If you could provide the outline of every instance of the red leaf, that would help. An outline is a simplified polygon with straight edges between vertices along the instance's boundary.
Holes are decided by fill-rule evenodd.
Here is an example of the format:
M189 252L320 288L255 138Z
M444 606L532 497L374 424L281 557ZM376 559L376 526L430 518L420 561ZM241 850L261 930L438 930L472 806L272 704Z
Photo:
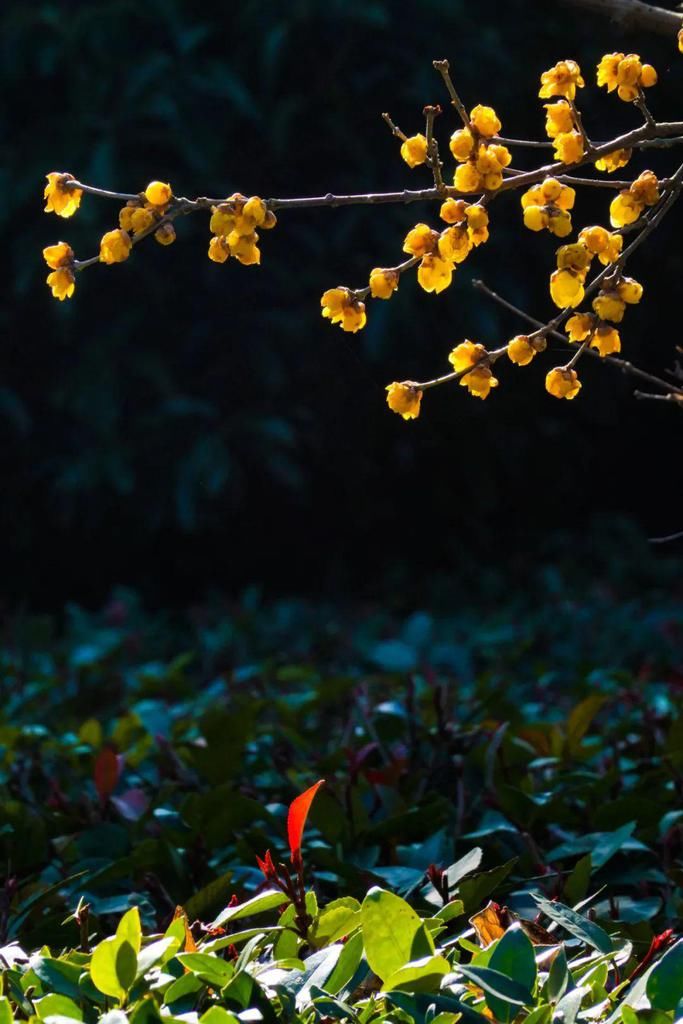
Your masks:
M123 759L118 756L112 748L104 747L97 756L94 767L94 781L100 800L104 804L115 789L123 767Z
M313 800L319 788L323 785L325 780L320 780L312 786L294 800L289 807L287 822L288 839L291 853L291 859L293 863L299 859L301 854L301 843L306 820Z

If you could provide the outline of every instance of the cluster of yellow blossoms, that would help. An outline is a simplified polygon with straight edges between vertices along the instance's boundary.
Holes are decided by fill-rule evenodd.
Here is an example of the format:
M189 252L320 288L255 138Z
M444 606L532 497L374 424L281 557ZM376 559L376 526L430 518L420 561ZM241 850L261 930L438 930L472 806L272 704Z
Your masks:
M365 305L351 289L341 286L325 290L321 298L322 316L330 320L331 324L339 324L344 331L355 333L365 326L367 320Z
M472 193L480 191L494 191L501 187L503 179L503 169L511 163L511 155L506 146L490 141L501 131L501 123L492 107L478 105L471 110L469 126L455 131L451 137L449 145L450 151L459 165L454 173L454 185L457 190L464 193Z
M449 226L440 232L423 223L419 223L409 231L404 240L403 249L412 259L402 266L388 268L376 267L370 271L368 288L353 290L342 285L326 290L321 299L322 315L333 324L338 324L344 331L355 333L364 327L367 321L366 307L362 297L369 295L374 299L388 300L398 288L401 271L418 261L417 278L424 291L439 293L451 284L455 267L466 259L472 250L489 239L489 217L486 208L479 203L471 204L462 199L447 198L442 204L439 215Z
M154 233L155 239L162 245L172 244L176 237L174 226L168 221L160 223L167 212L173 197L170 185L159 181L152 181L138 199L129 200L119 213L120 234L128 236L135 235L143 236L149 234L154 226L160 224ZM120 262L127 257L131 246L127 246L124 238L114 239L116 232L110 232L104 238L109 240L104 248L117 250L121 254L128 250L120 259L105 259L104 262Z
M619 192L610 205L610 220L613 227L623 227L636 221L642 214L646 207L655 205L661 198L658 178L652 171L646 170L626 189Z
M450 140L449 148L458 165L454 175L454 187L462 193L473 193L479 191L496 191L503 182L503 169L511 163L511 154L505 146L491 141L501 130L501 123L494 109L483 105L477 105L470 112L468 126L454 132ZM400 151L403 159L411 168L427 163L429 157L427 139L421 132L403 140Z
M632 102L640 96L642 89L654 86L657 82L657 72L651 64L643 64L637 54L615 53L603 55L597 67L597 86L606 86L608 93L617 90L618 97L626 102Z
M47 277L47 284L51 289L53 296L61 301L72 296L75 290L74 253L70 245L64 242L60 242L55 245L49 246L43 250L43 256L48 266L52 271Z
M211 260L218 263L223 263L231 256L244 265L260 264L260 251L257 245L259 238L256 228L270 229L276 226L277 219L274 213L268 209L265 202L258 196L247 197L235 192L228 200L212 208L210 229L213 234L209 246L208 255Z
M579 65L573 60L559 61L555 66L542 74L539 97L545 99L561 98L556 102L546 104L546 131L553 144L555 158L566 164L576 163L584 156L585 150L584 138L578 126L573 104L576 94L576 89L585 86Z
M576 195L575 190L550 177L539 184L535 185L522 195L521 202L525 227L537 232L546 229L556 236L562 238L570 234L572 229L572 221L569 211L573 208Z

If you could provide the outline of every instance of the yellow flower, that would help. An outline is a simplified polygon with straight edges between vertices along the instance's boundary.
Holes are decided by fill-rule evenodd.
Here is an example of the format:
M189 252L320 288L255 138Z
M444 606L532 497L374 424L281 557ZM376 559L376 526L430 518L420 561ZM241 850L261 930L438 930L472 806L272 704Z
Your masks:
M491 389L498 386L499 382L493 375L491 369L487 366L479 366L461 378L459 382L461 386L465 386L471 395L484 399L489 395Z
M557 237L563 238L568 236L572 230L572 225L571 216L566 210L556 208L549 210L548 217L548 230Z
M436 255L427 254L422 259L417 272L418 282L425 291L439 293L451 284L454 267L453 263Z
M679 52L683 53L683 28L679 30L677 38Z
M596 169L609 173L612 173L624 166L628 163L633 152L629 149L618 149L599 158L595 162Z
M449 362L451 363L455 372L458 373L474 366L487 356L487 351L484 346L466 339L452 350L448 357Z
M650 206L655 204L660 200L659 183L657 177L652 171L648 170L642 172L629 188L629 192L637 202Z
M598 327L590 342L590 347L596 349L602 357L615 354L621 351L621 342L619 333L617 329L606 324Z
M227 261L230 255L230 249L227 243L226 237L222 235L218 235L211 238L208 251L208 255L211 260L217 263L223 263Z
M616 228L625 226L634 222L639 218L642 213L645 205L637 200L626 190L619 193L612 201L610 205L610 221L612 226Z
M617 88L618 82L617 76L619 64L623 60L625 55L620 52L613 53L604 55L597 66L597 83L599 87L606 86L608 92L612 92Z
M468 205L466 213L468 236L473 246L477 246L486 242L489 237L489 217L487 209L479 204Z
M393 269L375 268L370 272L369 282L372 298L389 299L395 290L397 290L399 281L399 273Z
M491 173L500 173L500 165L495 155L495 153L491 152L492 147L488 147L481 144L476 155L473 159L477 170L483 175Z
M419 389L413 381L395 382L387 386L387 403L390 409L400 415L406 420L418 418L420 411L420 405L423 395L423 391Z
M585 150L583 137L579 131L574 130L570 132L558 134L553 141L554 153L555 158L563 163L570 164L578 162L585 154Z
M145 189L145 197L152 206L159 207L164 207L172 199L172 191L169 184L158 181L152 181Z
M546 178L540 186L541 194L546 203L556 203L562 193L563 187L562 183L553 178Z
M445 200L440 209L440 217L448 224L455 224L462 223L466 218L468 209L468 205L466 201L462 199L449 198Z
M612 232L601 226L596 225L582 229L579 235L579 239L593 255L597 255L601 263L606 266L617 259L621 252L623 244L623 235Z
M607 87L609 93L616 89L619 97L624 101L632 101L637 98L642 88L648 88L655 85L657 81L657 73L654 67L649 64L643 65L638 54L611 53L604 56L597 67L597 77L598 85Z
M523 215L524 225L529 229L536 232L543 230L549 226L549 217L547 212L543 206L533 205L525 207Z
M575 99L577 87L583 87L585 83L582 77L579 65L574 60L558 61L555 66L541 75L541 88L539 92L539 98L551 98L557 96L562 96L571 100Z
M594 329L595 319L593 315L588 313L577 313L568 319L565 325L565 330L569 336L569 340L573 342L581 342L587 339Z
M506 167L512 162L512 156L507 147L501 144L492 144L487 147L489 154L493 155L495 159L500 167Z
M135 205L126 205L120 210L118 219L120 228L130 233L132 230L132 218L133 214L138 207Z
M143 232L152 226L155 220L154 213L149 209L140 207L132 210L130 218L130 229L133 233L138 234Z
M457 263L461 263L465 260L474 245L469 237L468 228L463 225L446 228L440 235L438 246L438 251L441 258L447 260Z
M83 193L81 189L67 187L67 182L75 180L70 173L51 172L46 175L48 183L44 190L44 197L47 201L44 212L54 212L58 215L65 218L72 216L79 207Z
M365 325L366 321L365 304L360 301L346 288L340 287L327 290L321 298L322 313L323 317L328 318L334 324L338 323L344 331L355 333Z
M217 206L212 207L212 215L210 221L210 229L213 234L218 235L227 235L234 229L235 221L235 215L234 210L228 203L224 203Z
M477 105L470 111L470 121L479 134L487 138L493 137L499 133L501 129L501 123L494 109L490 107L481 105Z
M227 237L227 242L229 246L231 256L235 257L240 263L247 266L260 264L260 251L257 246L258 236L255 232L248 234L244 234L238 229L234 229Z
M537 184L530 187L521 197L521 204L523 209L533 205L543 206L546 201L541 186Z
M554 103L545 104L546 114L546 118L545 127L547 136L552 139L561 134L565 134L574 130L574 122L571 108L567 102L561 100Z
M277 224L277 217L272 210L268 209L265 216L263 223L261 225L262 229L267 230L273 229Z
M492 192L497 190L501 187L503 179L502 171L493 171L483 175L482 180L482 187L487 191Z
M569 269L561 269L553 272L550 278L550 293L554 303L560 308L564 309L576 307L582 301L584 294L584 286L582 276Z
M472 162L468 161L459 165L456 170L454 176L454 185L457 190L466 194L478 191L484 187L482 181L481 176Z
M545 385L548 393L557 398L564 398L571 400L576 397L581 388L581 384L575 369L567 369L560 366L549 371L546 377Z
M438 244L439 236L438 232L432 229L426 223L419 223L409 231L404 240L403 251L413 256L420 257L435 251Z
M47 282L52 291L52 295L61 301L72 296L75 289L75 276L73 271L68 267L62 267L50 273L47 277Z
M267 208L265 203L259 196L251 196L242 207L240 215L245 226L249 225L250 231L264 224L267 213Z
M623 277L616 287L619 298L628 304L636 304L640 302L643 294L643 286L633 278Z
M592 305L595 312L601 320L608 320L617 323L621 322L623 318L625 309L625 303L615 291L608 292L600 292L593 301Z
M580 240L579 242L568 244L560 247L556 253L558 269L570 269L585 277L586 272L590 266L592 259L592 254Z
M616 76L618 86L637 86L641 77L642 69L642 64L638 55L634 54L630 54L622 58L617 67Z
M47 282L52 292L53 296L61 301L72 296L75 289L75 275L73 269L74 253L70 245L60 242L55 245L44 248L43 255L48 266L53 271L47 277Z
M154 236L155 240L160 244L166 246L172 244L176 239L176 233L173 224L168 222L163 224L155 231Z
M425 163L427 158L427 142L426 137L422 134L417 134L406 139L403 142L400 149L401 156L411 169Z
M529 341L529 337L524 335L519 335L510 340L507 347L507 353L510 360L517 365L524 366L529 364L537 353L537 351L533 344Z
M450 151L457 162L464 162L469 158L472 152L474 144L474 138L471 131L466 128L455 131L452 135L449 144Z
M43 255L48 267L54 270L71 265L74 260L74 252L69 244L61 241L55 245L49 246L43 249Z
M125 261L128 257L130 253L132 244L131 239L127 232L121 229L115 229L106 233L101 239L99 260L107 264L112 264Z

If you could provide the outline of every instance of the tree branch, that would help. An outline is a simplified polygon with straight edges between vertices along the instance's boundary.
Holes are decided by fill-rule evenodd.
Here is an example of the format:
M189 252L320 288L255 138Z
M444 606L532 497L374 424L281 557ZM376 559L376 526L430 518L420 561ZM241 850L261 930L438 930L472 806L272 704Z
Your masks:
M626 30L644 29L667 35L676 34L683 26L683 15L638 0L563 0L563 4L581 7L607 16Z

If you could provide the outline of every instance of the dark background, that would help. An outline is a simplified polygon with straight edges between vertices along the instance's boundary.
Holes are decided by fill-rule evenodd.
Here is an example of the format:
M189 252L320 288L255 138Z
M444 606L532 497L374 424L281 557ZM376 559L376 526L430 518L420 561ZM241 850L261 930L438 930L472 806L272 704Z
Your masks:
M672 38L626 35L605 20L561 3L384 2L194 3L177 1L6 4L0 17L3 276L0 364L2 603L57 608L66 598L96 605L118 582L137 587L151 603L181 604L217 588L229 594L254 581L274 592L369 594L388 581L410 588L437 571L456 575L546 557L560 545L590 561L593 546L624 520L645 536L683 528L680 476L680 415L670 406L635 402L631 383L591 360L582 365L583 392L575 402L559 402L544 393L543 377L561 358L546 356L524 371L500 365L501 386L483 403L454 386L430 392L419 421L407 424L386 409L383 386L395 379L423 379L448 371L447 354L465 336L496 346L523 327L471 289L477 276L543 319L553 314L546 287L557 241L522 230L518 197L506 197L492 207L492 240L473 254L441 297L427 295L407 276L391 302L370 305L368 328L353 337L321 319L318 296L333 284L363 285L370 267L398 262L407 228L437 212L421 205L282 213L277 230L263 235L260 269L207 260L208 224L198 215L180 223L175 246L143 245L123 267L95 267L79 277L75 298L59 305L44 284L43 246L64 238L82 258L96 252L100 235L116 224L117 204L87 197L69 222L41 213L45 172L64 169L92 184L131 192L160 177L184 195L244 193L270 197L428 186L428 171L408 171L379 115L387 109L408 133L422 129L422 106L445 98L431 59L448 56L464 101L494 104L507 135L543 138L543 108L537 97L539 73L562 57L578 58L590 86L580 96L589 132L601 140L637 123L636 112L594 86L594 67L602 52L634 49L657 67L662 82L651 94L656 117L679 118L683 61ZM642 304L629 310L621 332L626 356L658 373L672 364L680 333L680 211L678 207L630 267L646 288ZM606 221L609 193L580 193L574 225ZM627 171L672 167L675 153L635 159ZM440 123L443 151L453 125ZM523 151L514 164L532 166ZM660 557L676 559L675 544Z

